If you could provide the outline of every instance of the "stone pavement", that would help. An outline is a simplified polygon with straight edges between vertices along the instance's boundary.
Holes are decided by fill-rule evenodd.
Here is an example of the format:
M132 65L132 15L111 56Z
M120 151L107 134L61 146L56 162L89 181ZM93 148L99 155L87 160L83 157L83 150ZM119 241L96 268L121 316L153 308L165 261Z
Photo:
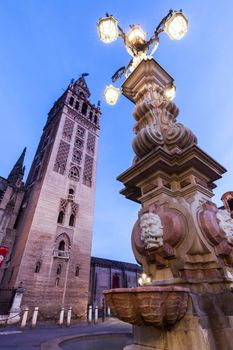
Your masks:
M13 326L4 327L0 328L0 349L3 350L33 350L37 349L40 350L42 344L49 341L54 339L54 344L56 344L56 338L79 335L80 334L93 334L105 332L114 333L131 333L133 328L129 325L114 318L109 318L103 324L100 320L97 325L88 325L85 323L81 323L73 325L69 327L62 327L55 325L39 325L34 329L26 328L25 330L21 331L19 327ZM51 349L51 346L46 348L43 344L44 349Z

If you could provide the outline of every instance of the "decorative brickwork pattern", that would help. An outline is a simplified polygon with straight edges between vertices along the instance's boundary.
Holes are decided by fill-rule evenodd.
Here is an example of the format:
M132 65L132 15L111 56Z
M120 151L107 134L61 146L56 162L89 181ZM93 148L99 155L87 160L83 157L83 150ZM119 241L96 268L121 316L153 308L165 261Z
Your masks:
M66 199L61 198L60 205L60 210L64 211L65 213L66 209L68 203L68 200Z
M76 217L79 207L80 206L76 203L74 202L72 203L71 204L71 209L72 215L73 213Z
M56 159L54 167L54 171L55 171L61 174L64 174L66 168L67 160L69 152L70 146L69 144L61 140L60 143Z
M90 155L94 155L95 151L95 135L93 135L93 134L89 132L88 134L87 143L87 151Z
M88 155L86 155L85 158L84 168L83 177L83 184L84 184L90 187L92 186L92 181L93 169L94 159Z
M66 117L64 126L63 131L62 138L70 142L72 137L74 126L74 121L70 120L72 119L67 118Z
M99 126L94 124L89 120L85 117L80 114L76 114L78 113L70 108L68 110L69 117L76 121L81 123L86 128L94 132L96 132L97 129L99 129Z

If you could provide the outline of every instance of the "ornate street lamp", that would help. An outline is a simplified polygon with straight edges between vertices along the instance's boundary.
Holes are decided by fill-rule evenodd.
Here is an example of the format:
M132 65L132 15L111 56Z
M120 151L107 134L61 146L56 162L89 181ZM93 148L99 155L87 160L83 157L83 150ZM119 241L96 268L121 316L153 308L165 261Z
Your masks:
M112 16L107 15L106 18L101 18L98 23L98 31L100 40L104 42L105 43L110 43L114 41L118 38L118 23L116 19Z
M159 42L159 35L164 32L173 40L179 40L183 38L187 31L188 27L188 21L182 10L178 11L170 10L166 16L164 17L156 28L152 37L148 40L146 40L147 33L144 32L140 25L131 25L128 33L126 34L118 24L118 22L112 15L106 14L106 18L101 18L97 24L99 39L105 43L110 43L114 41L120 36L123 40L127 51L132 57L128 65L120 68L112 77L112 82L115 82L116 80L124 75L127 77L132 73L142 60L151 59L155 51L157 50ZM104 95L106 102L112 105L116 103L121 91L113 87L113 85L111 85L106 88ZM167 86L164 91L164 99L171 100L175 97L176 88L173 84L172 86ZM152 47L151 51L148 55L149 48Z
M118 88L116 88L112 85L108 85L105 90L104 95L106 102L111 105L115 105L120 95L120 89Z

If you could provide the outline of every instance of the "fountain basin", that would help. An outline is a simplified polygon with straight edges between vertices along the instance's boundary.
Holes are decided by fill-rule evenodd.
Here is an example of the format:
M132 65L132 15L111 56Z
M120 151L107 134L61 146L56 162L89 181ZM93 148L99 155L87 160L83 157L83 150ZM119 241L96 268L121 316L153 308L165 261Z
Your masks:
M113 315L125 322L135 325L146 325L158 327L172 326L184 316L187 310L189 294L189 289L177 286L168 286L164 287L156 286L142 286L144 287L130 288L121 288L108 290L104 291L104 295Z

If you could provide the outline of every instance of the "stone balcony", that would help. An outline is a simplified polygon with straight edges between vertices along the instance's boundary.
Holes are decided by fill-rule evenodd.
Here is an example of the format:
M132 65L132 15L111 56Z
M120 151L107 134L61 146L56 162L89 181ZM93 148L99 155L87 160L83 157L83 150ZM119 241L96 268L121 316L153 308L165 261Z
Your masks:
M56 250L56 248L53 252L53 257L55 258L59 258L68 260L70 256L70 252L68 251Z

